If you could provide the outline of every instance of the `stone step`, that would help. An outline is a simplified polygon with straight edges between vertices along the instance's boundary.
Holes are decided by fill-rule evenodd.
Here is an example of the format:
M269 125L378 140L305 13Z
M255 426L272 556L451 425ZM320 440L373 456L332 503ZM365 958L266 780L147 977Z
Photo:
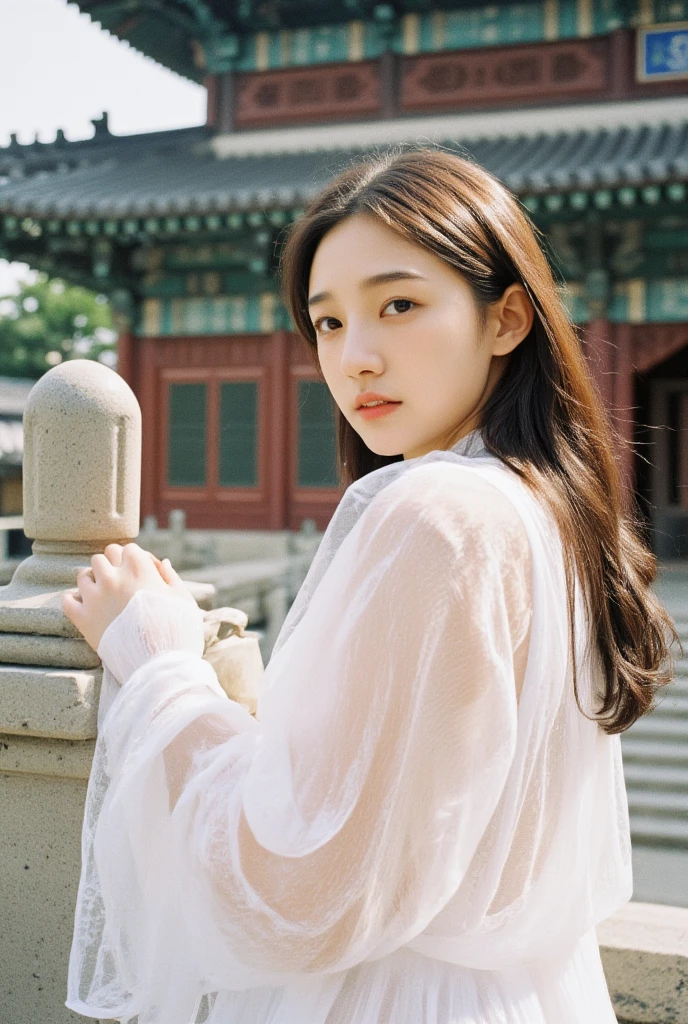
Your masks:
M674 657L674 680L657 692L657 705L654 711L638 720L621 738L632 835L635 842L671 845L688 849L688 601L688 579L685 585L678 585L681 581L674 581L668 593L660 594L677 630L684 652L682 658L676 644L672 650Z
M665 691L659 691L656 696L657 703L655 709L649 715L660 715L667 714L680 717L684 716L688 707L688 687L685 693L679 692L673 689Z
M688 736L682 741L678 739L669 740L651 739L642 736L634 737L629 729L621 738L624 762L664 765L674 765L688 768Z
M684 715L688 706L688 686L686 687L685 692L675 689L673 683L671 687L657 692L656 697L656 709L649 714L663 714L668 713L680 716Z
M660 701L654 711L637 721L664 719L671 719L683 723L683 727L688 735L688 697L673 698L668 697ZM637 722L631 728L634 732L637 728Z
M627 762L624 753L624 773L627 787L631 787L635 790L644 789L655 791L663 791L672 790L688 793L688 766L670 766Z
M622 744L626 736L636 738L647 737L652 740L665 738L674 741L688 740L688 718L667 707L666 709L658 709L653 712L638 719L622 738Z
M681 792L663 792L650 789L638 789L629 786L627 790L630 815L645 815L649 817L658 817L667 818L680 817L688 822L688 790Z
M688 818L659 818L647 815L630 815L630 823L632 839L639 843L663 843L688 848Z

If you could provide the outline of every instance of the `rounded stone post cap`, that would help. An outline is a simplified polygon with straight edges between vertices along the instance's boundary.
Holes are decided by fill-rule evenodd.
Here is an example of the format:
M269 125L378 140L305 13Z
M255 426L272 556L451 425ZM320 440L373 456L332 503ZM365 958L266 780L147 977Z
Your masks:
M43 375L31 389L24 412L24 530L27 536L42 541L104 541L132 539L138 535L141 462L141 411L133 391L116 372L95 360L75 359L63 362Z

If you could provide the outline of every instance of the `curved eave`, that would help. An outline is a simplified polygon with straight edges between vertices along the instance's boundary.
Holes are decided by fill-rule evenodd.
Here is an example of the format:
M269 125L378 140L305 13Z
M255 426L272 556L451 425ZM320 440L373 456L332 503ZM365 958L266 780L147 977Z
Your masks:
M211 139L198 145L182 144L151 142L150 150L117 147L85 167L32 176L0 186L0 214L5 215L4 231L17 229L17 223L27 218L37 221L26 230L60 232L42 222L82 222L92 225L83 231L98 234L102 223L141 218L215 217L248 210L292 209L311 199L335 173L370 152L370 147L219 156ZM659 124L514 134L475 138L450 136L436 139L440 145L470 157L501 179L533 212L573 214L589 208L600 210L683 202L688 173L688 120L672 124Z
M77 5L93 24L119 41L127 44L142 56L152 61L161 67L197 84L202 84L206 70L198 66L194 58L194 36L157 12L133 13L128 16L115 10L109 13L106 5L97 3L82 3Z
M194 3L165 0L74 0L79 9L102 28L160 64L195 82L202 81L204 71L195 52L207 29L194 17ZM248 5L248 10L242 14L238 0L200 0L198 7L204 10L218 32L246 36L265 31L296 30L360 20L386 22L389 4L380 4L375 0L351 0L346 4L333 4L331 0L272 0ZM427 0L398 0L394 5L397 15L427 13ZM475 0L435 0L434 7L440 10L464 9L475 5ZM509 0L496 0L497 7Z

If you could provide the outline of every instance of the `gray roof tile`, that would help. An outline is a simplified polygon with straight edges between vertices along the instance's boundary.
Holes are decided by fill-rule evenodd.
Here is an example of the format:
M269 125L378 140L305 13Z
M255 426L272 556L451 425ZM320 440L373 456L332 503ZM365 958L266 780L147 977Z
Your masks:
M80 147L85 155L73 169L42 172L27 158L26 177L0 185L0 213L37 217L113 219L127 217L203 214L255 207L295 206L309 199L335 172L366 153L361 149L216 157L205 129L193 129L145 136L103 139L97 144L65 144ZM558 132L445 141L445 146L471 155L517 192L543 193L573 189L657 183L688 177L688 121L680 123Z

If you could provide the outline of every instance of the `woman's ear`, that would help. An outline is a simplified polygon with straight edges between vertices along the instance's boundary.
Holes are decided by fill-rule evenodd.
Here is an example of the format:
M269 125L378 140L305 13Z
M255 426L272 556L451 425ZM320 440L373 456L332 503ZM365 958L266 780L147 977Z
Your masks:
M532 303L523 285L519 283L513 283L505 291L500 299L490 307L490 323L493 356L506 355L515 349L531 330L534 318L534 311Z

